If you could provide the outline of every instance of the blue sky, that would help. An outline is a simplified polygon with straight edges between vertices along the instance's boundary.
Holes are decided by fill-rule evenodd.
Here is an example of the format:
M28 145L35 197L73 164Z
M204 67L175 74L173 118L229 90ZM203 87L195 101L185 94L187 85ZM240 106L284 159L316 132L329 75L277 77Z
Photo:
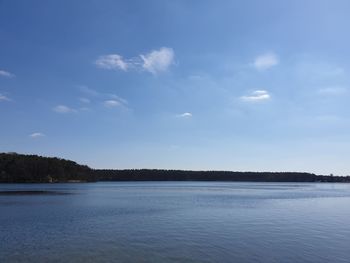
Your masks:
M350 155L350 52L349 16L350 2L346 0L244 1L106 1L12 1L0 0L0 152L11 151L63 157L98 168L158 168L269 171L305 171L325 174L350 175L349 159Z

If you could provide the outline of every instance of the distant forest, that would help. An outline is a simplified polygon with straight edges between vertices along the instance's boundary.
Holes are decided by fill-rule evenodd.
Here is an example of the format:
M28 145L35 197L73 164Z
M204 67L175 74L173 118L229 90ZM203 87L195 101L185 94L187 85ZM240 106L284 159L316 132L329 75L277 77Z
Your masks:
M350 182L350 176L345 177L329 175L316 175L311 173L289 172L243 172L221 171L196 171L174 170L140 169L113 170L103 169L92 169L85 165L80 165L73 161L57 158L37 156L38 155L26 155L14 153L0 153L0 183L46 183L69 182L86 182L109 181L243 181L266 182Z

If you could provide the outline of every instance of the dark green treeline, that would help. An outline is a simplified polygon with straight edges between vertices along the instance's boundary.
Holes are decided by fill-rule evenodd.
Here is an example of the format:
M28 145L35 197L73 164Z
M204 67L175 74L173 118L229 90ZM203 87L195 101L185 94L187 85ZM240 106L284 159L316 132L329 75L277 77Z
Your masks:
M197 171L144 169L112 170L104 169L96 170L84 165L80 165L72 161L56 158L43 157L35 155L26 155L14 153L0 153L0 183L40 183L63 182L78 182L115 181L243 181L266 182L350 182L350 176L345 177L335 176L325 176L308 173L286 172L241 172L219 171Z

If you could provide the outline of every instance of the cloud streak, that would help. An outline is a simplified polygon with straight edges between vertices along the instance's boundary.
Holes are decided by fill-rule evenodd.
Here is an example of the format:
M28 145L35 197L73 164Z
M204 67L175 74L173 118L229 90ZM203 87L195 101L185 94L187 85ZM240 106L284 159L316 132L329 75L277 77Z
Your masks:
M104 101L104 106L108 108L112 108L120 106L122 106L122 105L119 101L115 100L108 100Z
M188 112L186 112L181 114L175 115L179 118L188 118L186 119L191 118L192 118L193 114L192 116L192 113Z
M145 70L153 74L157 74L157 73L166 71L173 62L174 58L174 53L173 49L164 47L158 50L154 50L147 54L143 55L141 54L140 56L143 62L142 66L144 70Z
M4 70L0 70L0 76L10 78L12 78L16 76L12 73Z
M80 97L79 99L80 103L89 104L93 102L89 99L89 97L93 97L95 101L96 99L100 101L100 104L102 101L103 106L107 108L114 108L118 107L126 109L129 109L127 105L128 105L128 101L125 99L115 94L105 93L94 90L85 86L80 86L80 91L84 93L88 97Z
M95 64L100 68L112 70L120 70L127 71L129 67L128 63L127 62L123 60L122 56L121 56L117 54L108 54L110 55L105 55L101 56L96 60Z
M255 91L254 91L250 94L245 96L241 96L240 98L242 101L249 102L257 102L261 101L268 100L272 97L270 95L267 91L263 90L257 90Z
M263 54L257 57L256 58L253 64L256 69L260 71L263 71L268 69L279 64L279 59L277 55L273 53L265 53L267 54Z
M11 101L11 99L4 95L0 93L0 102L3 101Z
M124 99L119 97L120 96L115 95L111 94L113 95L110 95L111 99L105 100L103 103L106 108L111 108L120 107L127 108L127 104L128 104L127 100Z
M174 62L175 53L172 48L163 47L157 50L153 50L145 54L140 54L139 56L133 57L129 59L124 59L121 55L117 54L111 54L100 56L95 62L96 66L103 69L112 70L116 70L127 71L132 70L141 71L145 71L155 75L159 73L167 71Z
M32 139L43 137L47 136L46 135L40 132L36 132L31 134L30 133L29 137L34 138Z
M57 113L64 114L76 112L76 110L69 107L65 105L57 105L57 106L53 108L53 112L54 111Z

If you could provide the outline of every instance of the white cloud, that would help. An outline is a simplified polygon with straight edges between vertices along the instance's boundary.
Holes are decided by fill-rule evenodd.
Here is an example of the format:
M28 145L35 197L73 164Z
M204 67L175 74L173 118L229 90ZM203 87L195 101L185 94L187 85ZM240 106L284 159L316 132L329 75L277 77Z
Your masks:
M120 97L114 94L110 94L109 96L113 99L119 101L121 103L126 105L127 103L128 105L128 101L127 100Z
M81 92L85 93L85 96L90 97L94 97L94 100L100 100L100 101L105 107L109 108L120 107L124 109L129 110L130 109L126 106L128 105L128 101L125 99L115 94L100 92L93 89L89 88L86 86L80 86L79 88ZM82 98L79 98L80 102L87 104L91 103L90 99L85 97L81 97ZM84 111L91 110L85 107L81 107L79 110Z
M11 101L11 99L6 96L2 94L0 94L0 101Z
M143 55L141 54L140 56L143 62L142 68L150 72L153 74L157 74L159 72L166 71L173 62L174 58L174 53L173 49L164 47L163 47L158 50L154 50L147 54Z
M69 107L65 105L59 105L55 107L54 106L53 110L58 113L69 113L76 112L76 110Z
M256 102L270 99L271 96L270 95L267 91L263 90L255 90L257 91L253 91L250 95L245 96L241 96L240 98L242 101L251 102Z
M121 56L117 54L111 54L107 55L104 55L99 57L95 62L98 67L111 70L120 70L127 71L129 66L127 62L123 60L122 56Z
M158 50L152 50L151 52L144 54L140 54L139 56L128 59L124 59L121 55L117 54L112 54L100 56L95 62L98 67L111 70L120 70L127 71L131 69L142 71L141 70L147 71L155 75L158 73L166 71L174 61L174 52L172 48L163 47Z
M38 132L34 132L36 133L33 133L29 135L31 138L35 138L44 137L45 135L45 134Z
M11 78L15 77L15 75L14 74L4 70L0 70L0 76Z
M128 109L127 105L128 103L128 101L114 94L108 94L108 98L109 97L112 99L105 100L103 104L104 104L104 106L108 108L119 107L123 107L124 109Z
M78 85L79 90L83 93L84 93L88 96L92 96L95 97L100 95L100 93L95 90L88 87L84 85L80 85L79 87Z
M279 59L277 55L273 53L268 53L261 55L256 58L253 64L256 69L260 71L266 70L270 68L279 64Z
M104 106L108 108L119 107L117 106L122 106L122 103L120 101L116 100L108 100L104 101Z
M188 112L184 112L186 113L178 114L177 117L182 118L191 118L193 116L192 113Z

